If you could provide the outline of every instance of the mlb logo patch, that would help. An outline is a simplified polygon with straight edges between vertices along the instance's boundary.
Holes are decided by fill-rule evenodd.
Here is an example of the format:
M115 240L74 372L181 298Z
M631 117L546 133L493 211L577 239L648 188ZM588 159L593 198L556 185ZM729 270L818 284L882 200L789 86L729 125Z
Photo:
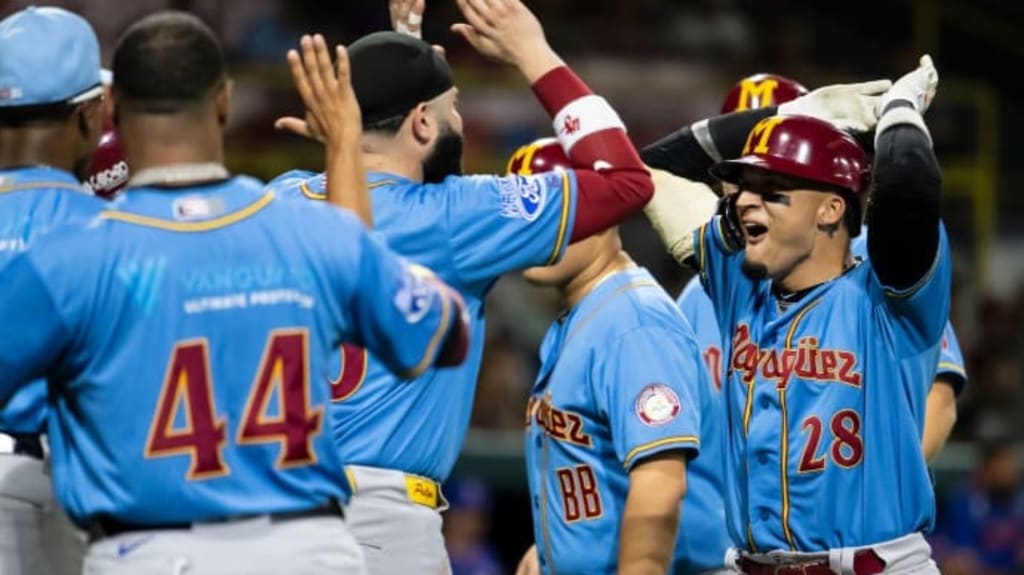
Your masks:
M500 181L501 207L501 216L508 218L521 218L528 222L536 220L542 212L547 200L548 185L541 179L537 177L509 176Z
M198 196L192 196L176 200L172 205L173 218L184 221L208 219L224 213L223 202L216 198L210 198Z
M19 100L23 95L23 91L17 87L13 87L5 86L0 88L0 101Z

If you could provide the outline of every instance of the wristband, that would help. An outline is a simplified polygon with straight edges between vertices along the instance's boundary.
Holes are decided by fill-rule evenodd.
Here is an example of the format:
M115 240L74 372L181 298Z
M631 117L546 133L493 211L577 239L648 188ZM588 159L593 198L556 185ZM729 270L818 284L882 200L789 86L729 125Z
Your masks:
M580 141L590 135L604 130L617 128L625 131L625 127L621 119L604 98L594 95L588 95L571 102L555 115L553 124L556 135L565 151L570 154L573 147Z

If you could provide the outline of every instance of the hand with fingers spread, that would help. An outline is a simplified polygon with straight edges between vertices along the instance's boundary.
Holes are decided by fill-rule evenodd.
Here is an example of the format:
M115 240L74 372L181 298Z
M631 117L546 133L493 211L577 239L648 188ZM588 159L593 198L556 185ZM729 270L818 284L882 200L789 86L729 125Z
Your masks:
M343 46L336 47L337 69L332 61L324 38L320 35L303 37L300 42L301 54L295 50L288 51L287 58L296 87L306 107L306 120L292 117L281 118L275 123L275 127L318 140L326 144L327 201L333 205L352 210L368 225L372 225L372 217L360 147L362 132L361 112L352 87L348 56Z
M874 128L877 121L875 109L888 89L892 86L892 82L884 79L860 83L832 85L819 88L795 100L781 104L778 108L778 113L786 115L805 115L827 121L843 130L851 132L867 132Z
M289 51L287 58L296 87L306 107L306 120L291 117L281 118L275 123L275 127L320 140L329 145L336 145L345 139L358 141L361 134L361 112L351 84L347 53L341 45L336 48L338 68L336 72L323 36L303 36L300 43L301 55L295 50Z
M417 38L422 38L422 24L423 14L425 10L425 0L389 0L389 10L391 19L392 29L397 32Z
M541 24L520 0L456 0L466 22L452 25L452 30L462 36L479 52L483 55L509 63L518 67L531 83L553 68L564 65L548 44Z

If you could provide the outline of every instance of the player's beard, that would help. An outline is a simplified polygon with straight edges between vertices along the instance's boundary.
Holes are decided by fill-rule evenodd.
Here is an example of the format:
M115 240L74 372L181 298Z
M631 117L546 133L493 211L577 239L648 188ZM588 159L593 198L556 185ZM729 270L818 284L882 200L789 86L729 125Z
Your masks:
M461 162L463 150L463 137L448 126L439 137L432 150L422 164L423 177L424 183L439 183L449 176L462 174Z

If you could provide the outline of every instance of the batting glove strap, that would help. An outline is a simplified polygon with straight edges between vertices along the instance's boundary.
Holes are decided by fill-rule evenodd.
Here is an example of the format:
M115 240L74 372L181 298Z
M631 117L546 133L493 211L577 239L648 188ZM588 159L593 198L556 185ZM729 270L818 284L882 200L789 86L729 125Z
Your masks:
M924 133L927 138L929 146L932 146L932 139L922 116L915 107L913 102L908 100L892 100L885 108L877 124L875 134L875 147L877 150L879 137L882 133L893 126L907 124L915 126Z

